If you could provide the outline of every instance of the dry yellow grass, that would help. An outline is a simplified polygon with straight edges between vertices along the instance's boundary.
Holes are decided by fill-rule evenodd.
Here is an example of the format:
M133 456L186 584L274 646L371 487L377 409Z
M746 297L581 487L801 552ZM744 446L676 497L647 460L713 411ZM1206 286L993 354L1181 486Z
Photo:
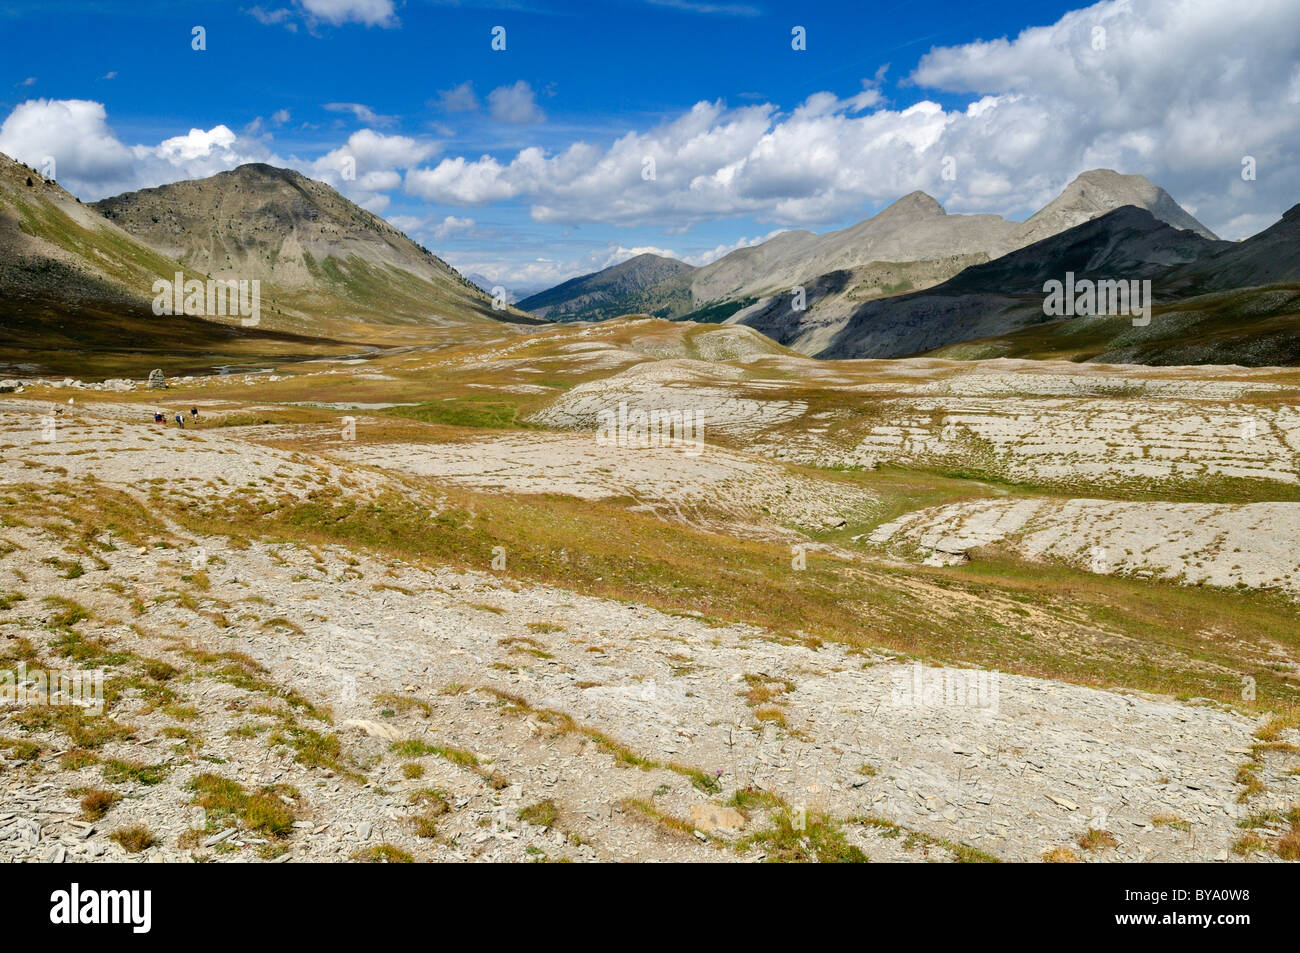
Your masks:
M1074 851L1067 847L1056 847L1045 850L1042 855L1043 862L1050 863L1077 863L1081 861Z

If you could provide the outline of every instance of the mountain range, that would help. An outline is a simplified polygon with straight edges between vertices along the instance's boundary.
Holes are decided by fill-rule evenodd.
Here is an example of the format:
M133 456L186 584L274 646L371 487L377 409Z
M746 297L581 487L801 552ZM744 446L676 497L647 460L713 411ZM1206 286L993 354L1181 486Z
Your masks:
M1024 250L1021 254L968 271L931 290L865 305L844 324L818 356L857 357L933 349L931 355L964 359L1006 357L1162 365L1233 364L1248 366L1291 366L1300 364L1300 208L1297 204L1266 230L1240 242L1206 242L1198 248L1199 237L1158 223L1137 208L1123 208ZM1139 327L1123 316L1057 319L1044 316L1041 278L1062 278L1068 269L1080 277L1149 278L1155 306L1150 324ZM910 341L901 326L929 329Z
M1126 205L995 259L972 265L932 287L854 303L846 301L845 289L853 279L852 271L831 272L808 285L806 310L796 311L791 294L768 296L729 318L820 358L887 358L925 354L966 359L1002 357L1061 358L1119 363L1177 364L1220 363L1289 365L1300 362L1300 214L1294 208L1272 227L1243 242L1225 242L1167 224L1147 209ZM1130 315L1102 314L1064 318L1044 313L1047 282L1067 280L1068 275L1079 281L1150 281L1153 321L1135 325Z
M0 154L0 345L11 369L21 372L145 372L165 356L174 370L352 353L371 347L452 345L497 338L553 321L610 319L627 313L748 326L804 354L826 358L897 357L920 354L966 358L1012 356L1151 363L1300 363L1300 213L1293 209L1272 227L1243 242L1222 242L1162 190L1142 177L1098 169L1078 176L1057 198L1021 224L993 215L948 214L931 196L915 191L855 226L822 235L797 229L731 253L703 267L648 253L568 281L497 311L488 291L375 215L298 172L253 163L204 179L131 192L87 205L21 163ZM1043 284L1071 273L1085 279L1151 279L1157 320L1141 328L1118 316L1063 320L1043 313ZM261 283L261 315L256 327L245 327L238 317L154 314L154 283L180 272L188 279L256 280Z
M1128 280L1152 279L1174 266L1184 265L1231 245L1167 225L1145 209L1128 205L985 263L969 267L952 278L928 290L864 303L834 329L820 355L827 357L889 357L921 353L956 342L1010 332L1051 320L1044 312L1044 284L1072 274L1079 280L1123 279ZM770 323L779 312L752 315L747 322L781 340L781 328Z
M1300 363L1300 333L1296 322L1300 253L1294 210L1271 228L1244 242L1222 242L1162 189L1142 177L1102 169L1081 174L1055 199L1021 224L993 215L948 214L933 197L914 191L862 223L823 235L791 230L700 267L646 254L522 300L521 307L556 320L601 319L628 312L748 326L802 353L821 358L888 358L930 353L959 358L1014 356L1152 363ZM1044 283L1068 275L1095 280L1150 280L1158 321L1140 327L1119 315L1066 320L1044 314Z
M522 309L553 320L597 320L623 313L642 312L661 317L721 320L757 301L814 282L834 272L850 272L840 291L842 313L852 302L935 285L972 265L996 258L1128 204L1146 209L1160 220L1210 239L1216 237L1161 189L1139 175L1122 175L1110 170L1095 170L1081 174L1052 202L1021 224L990 214L948 214L937 200L921 191L910 193L870 218L842 230L820 235L804 230L786 231L761 244L738 249L699 269L673 259L644 255L589 275L576 278L519 302ZM823 293L815 319L825 319L832 303Z
M538 323L514 310L494 311L490 295L381 218L347 200L330 187L291 170L250 163L203 180L179 182L105 199L91 206L146 245L191 269L220 278L258 279L275 292L285 328L360 340L394 336L453 318Z
M20 162L0 154L0 324L0 346L15 368L85 372L127 364L134 373L168 355L173 369L353 351L359 347L461 342L501 335L541 321L514 308L494 310L490 296L382 219L348 201L328 186L292 171L254 163L201 180L175 183L86 204ZM186 280L231 279L260 282L260 319L256 327L243 327L238 317L175 315L162 320L153 312L155 280L172 280L180 272Z

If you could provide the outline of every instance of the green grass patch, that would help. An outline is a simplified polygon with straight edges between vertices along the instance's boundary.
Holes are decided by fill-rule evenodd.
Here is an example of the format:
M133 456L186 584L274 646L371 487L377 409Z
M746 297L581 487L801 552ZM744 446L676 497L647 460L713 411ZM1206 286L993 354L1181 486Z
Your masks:
M203 808L207 813L209 825L218 828L227 826L234 820L246 829L274 837L286 837L291 833L295 814L294 807L285 801L292 789L282 786L265 787L256 793L249 793L239 782L211 773L202 773L190 782L190 787L195 793L193 803Z

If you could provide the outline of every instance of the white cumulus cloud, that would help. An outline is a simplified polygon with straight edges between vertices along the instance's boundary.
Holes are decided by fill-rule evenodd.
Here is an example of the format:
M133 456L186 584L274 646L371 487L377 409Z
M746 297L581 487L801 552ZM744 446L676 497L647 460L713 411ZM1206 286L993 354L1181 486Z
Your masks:
M402 183L401 171L413 167L439 152L442 146L436 142L397 135L386 135L370 129L363 129L352 134L344 145L332 150L304 167L302 171L328 184L349 198L373 212L381 212L389 203L388 196L380 194L399 188Z
M928 190L954 211L989 211L1022 217L1042 206L1079 172L1100 166L1143 175L1166 188L1202 221L1231 238L1254 221L1271 221L1300 198L1300 5L1291 0L1105 0L1017 36L930 50L909 79L912 88L971 96L969 102L948 108L925 97L904 109L883 100L874 80L848 99L818 91L788 113L771 104L729 108L722 102L701 102L673 120L600 146L580 141L551 151L532 146L508 156L447 156L435 167L408 172L405 188L412 194L454 205L478 205L513 199L525 201L536 221L681 225L728 216L747 216L773 224L812 225L852 218L915 189ZM1259 177L1245 182L1240 176L1243 156L1255 157Z
M312 16L336 25L351 22L360 23L369 26L392 26L396 24L396 16L392 0L300 0L301 6Z
M274 161L274 157L262 142L239 136L223 124L208 130L196 129L153 145L128 146L119 141L108 125L104 105L89 100L39 100L20 103L0 125L0 151L36 167L52 156L59 181L83 199L92 200L132 189L185 179L205 177L247 162Z
M435 239L442 240L457 234L471 232L475 229L476 224L473 218L450 216L444 218L442 222L432 229L432 234Z
M438 105L444 111L450 113L476 111L479 107L479 102L471 81L466 81L449 89L440 91L438 95Z
M490 92L488 98L491 116L494 120L511 123L534 123L543 121L544 114L537 104L535 93L527 82L520 80L512 85L499 87Z
M203 178L254 161L295 169L328 184L362 206L379 213L391 202L387 193L402 187L403 172L433 158L442 148L439 142L362 129L351 134L345 142L314 160L280 156L271 150L271 138L260 119L249 124L242 136L223 123L207 129L196 128L153 144L126 145L110 129L104 105L89 100L39 100L23 102L0 125L0 151L40 169L52 156L57 178L65 187L87 201L126 191L187 179ZM276 123L288 120L287 110L272 116Z

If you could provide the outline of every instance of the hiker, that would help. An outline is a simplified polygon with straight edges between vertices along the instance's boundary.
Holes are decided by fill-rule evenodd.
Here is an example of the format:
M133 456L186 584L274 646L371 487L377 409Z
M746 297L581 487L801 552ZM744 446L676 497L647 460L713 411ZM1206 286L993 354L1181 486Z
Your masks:
M180 429L184 429L185 427L184 419L181 413L177 412L175 415L175 419L177 424Z
M165 419L164 414L160 411L155 411L154 416L154 420L155 424L160 425L165 425Z
M190 414L193 421L197 422L198 417L199 413L197 407L191 407Z

